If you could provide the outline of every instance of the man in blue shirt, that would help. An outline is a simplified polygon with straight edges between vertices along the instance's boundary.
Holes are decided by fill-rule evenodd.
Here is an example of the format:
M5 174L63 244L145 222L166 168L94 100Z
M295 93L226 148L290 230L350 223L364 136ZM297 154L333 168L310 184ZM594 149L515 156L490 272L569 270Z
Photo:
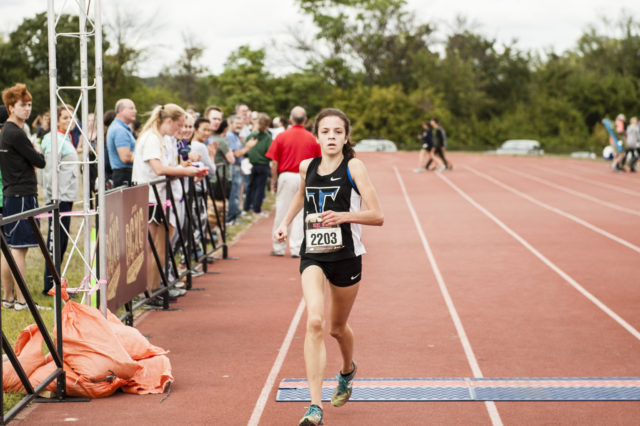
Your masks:
M243 180L241 168L241 161L245 154L257 143L257 139L253 139L245 144L243 144L239 134L243 126L242 116L234 115L229 118L229 130L225 138L229 141L229 148L233 153L235 158L235 162L232 166L232 182L229 200L228 213L226 219L227 223L233 223L241 214L241 195Z
M106 145L110 163L113 170L112 178L114 187L125 185L131 182L132 167L133 163L135 144L135 138L131 130L130 125L136 118L137 111L134 102L129 99L120 99L115 104L116 117L109 127L107 134Z

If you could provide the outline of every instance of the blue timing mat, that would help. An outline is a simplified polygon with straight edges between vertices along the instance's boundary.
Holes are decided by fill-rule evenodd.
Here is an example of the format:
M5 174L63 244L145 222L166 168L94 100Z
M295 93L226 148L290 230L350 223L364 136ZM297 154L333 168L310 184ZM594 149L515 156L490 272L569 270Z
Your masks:
M640 400L640 377L625 377L621 378L366 378L354 379L353 391L350 401L627 401ZM277 392L276 401L311 401L306 379L283 379ZM322 396L324 401L329 401L337 382L335 379L325 379Z

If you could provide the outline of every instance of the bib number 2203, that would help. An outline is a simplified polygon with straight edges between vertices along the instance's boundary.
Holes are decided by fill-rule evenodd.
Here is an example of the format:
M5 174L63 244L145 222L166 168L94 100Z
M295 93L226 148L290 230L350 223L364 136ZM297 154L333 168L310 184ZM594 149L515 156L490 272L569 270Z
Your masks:
M306 253L326 253L338 251L343 247L342 240L342 233L339 225L329 226L322 226L322 221L317 214L308 214L305 221Z

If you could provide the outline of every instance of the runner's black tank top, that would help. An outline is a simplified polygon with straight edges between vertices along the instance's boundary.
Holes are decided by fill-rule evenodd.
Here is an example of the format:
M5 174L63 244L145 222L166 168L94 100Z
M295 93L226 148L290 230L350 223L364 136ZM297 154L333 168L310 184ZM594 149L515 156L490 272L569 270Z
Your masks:
M312 159L307 169L305 181L304 216L306 225L307 214L320 213L330 210L338 212L352 211L356 212L360 211L361 203L361 198L351 182L348 172L348 163L349 159L345 158L333 173L326 175L318 175L318 168L322 157ZM306 253L306 230L300 251L302 256L320 261L336 261L356 257L365 253L365 249L361 241L361 224L344 223L340 225L342 236L343 248L337 251L328 253Z

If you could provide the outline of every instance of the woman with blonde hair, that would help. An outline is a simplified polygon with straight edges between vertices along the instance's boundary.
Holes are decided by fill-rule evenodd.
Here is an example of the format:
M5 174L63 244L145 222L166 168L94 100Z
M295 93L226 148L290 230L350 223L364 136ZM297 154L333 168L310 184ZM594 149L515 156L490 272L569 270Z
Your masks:
M204 169L199 169L191 165L190 161L184 161L178 166L173 165L177 154L176 144L172 137L184 127L186 113L180 106L173 104L167 104L156 107L143 127L135 147L132 175L132 179L136 184L149 183L164 176L195 177L202 175ZM166 184L155 185L161 200L156 200L153 190L149 187L149 230L161 261L165 259L165 227L161 226L163 217L161 211L166 203ZM160 274L158 269L153 261L148 261L148 283L147 288L151 290L159 286ZM170 222L169 241L173 233L173 226ZM153 259L150 248L149 247L148 258Z

